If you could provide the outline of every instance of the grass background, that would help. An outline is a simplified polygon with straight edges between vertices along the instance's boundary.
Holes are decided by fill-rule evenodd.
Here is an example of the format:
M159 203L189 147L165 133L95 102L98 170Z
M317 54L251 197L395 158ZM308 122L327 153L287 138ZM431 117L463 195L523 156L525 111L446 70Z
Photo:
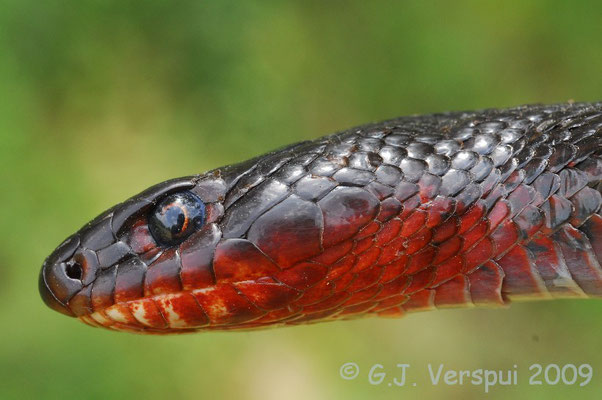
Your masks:
M488 398L594 398L602 389L602 303L591 300L516 304L508 310L453 310L412 315L400 320L373 319L246 333L207 333L177 337L143 337L93 329L46 309L37 294L37 275L43 259L61 240L104 209L157 182L239 161L288 143L319 136L360 123L414 113L514 105L528 102L600 101L602 90L602 3L595 1L409 1L187 2L145 1L48 1L4 0L0 6L0 184L2 188L0 258L0 399L46 398L146 398L354 399L375 398L483 398L483 387L430 385L425 365L442 363L454 369L519 369L519 386L493 388ZM588 386L528 386L529 368L532 363L591 363L595 377ZM410 363L413 387L399 388L368 384L366 373L377 362L393 373L397 363ZM360 364L359 378L349 382L339 378L339 367L350 360Z

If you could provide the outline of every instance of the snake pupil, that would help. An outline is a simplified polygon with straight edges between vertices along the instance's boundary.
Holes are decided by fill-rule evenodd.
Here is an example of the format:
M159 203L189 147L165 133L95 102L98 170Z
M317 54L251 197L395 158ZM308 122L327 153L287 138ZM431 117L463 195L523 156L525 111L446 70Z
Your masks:
M186 216L182 211L181 209L177 210L180 212L177 217L177 222L172 228L172 232L174 235L180 233L186 221Z
M159 245L166 246L171 246L179 244L200 227L203 225L205 209L203 202L195 195L189 192L183 192L170 195L163 199L152 211L149 216L148 222L151 233Z

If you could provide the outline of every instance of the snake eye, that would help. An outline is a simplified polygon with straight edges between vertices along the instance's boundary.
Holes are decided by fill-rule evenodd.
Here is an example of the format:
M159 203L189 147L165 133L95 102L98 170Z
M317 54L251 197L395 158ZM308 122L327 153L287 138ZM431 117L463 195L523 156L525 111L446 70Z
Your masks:
M183 192L170 195L161 200L151 212L148 218L149 229L152 235L159 245L166 246L171 246L179 244L203 225L205 214L205 205L197 196L190 192Z

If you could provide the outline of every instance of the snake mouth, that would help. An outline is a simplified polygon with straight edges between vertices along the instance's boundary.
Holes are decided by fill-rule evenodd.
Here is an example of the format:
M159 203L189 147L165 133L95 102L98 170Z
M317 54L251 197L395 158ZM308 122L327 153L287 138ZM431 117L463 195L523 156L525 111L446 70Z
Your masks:
M265 280L219 283L205 288L161 294L117 303L85 315L77 316L81 321L91 326L136 333L159 334L174 334L192 332L200 330L229 330L258 328L278 323L299 316L296 309L283 306L300 297L299 292L277 281Z

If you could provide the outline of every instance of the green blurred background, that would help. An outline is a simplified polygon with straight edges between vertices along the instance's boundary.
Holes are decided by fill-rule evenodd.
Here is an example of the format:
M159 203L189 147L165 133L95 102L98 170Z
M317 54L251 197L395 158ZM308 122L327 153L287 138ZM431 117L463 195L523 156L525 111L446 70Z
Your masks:
M602 88L602 4L598 1L422 1L176 2L3 0L0 6L0 181L2 186L0 260L0 398L144 398L359 399L368 398L483 398L483 387L430 385L425 365L442 363L455 369L519 369L519 385L493 388L488 398L594 398L602 389L602 301L569 301L516 304L507 310L453 310L411 315L399 320L371 319L244 333L206 333L176 337L143 337L94 329L46 309L37 293L37 275L43 259L61 240L104 209L157 182L239 161L288 143L319 136L360 123L414 113L516 105L521 103L601 100ZM529 365L533 363L591 363L595 377L588 386L528 386ZM411 379L418 386L400 388L368 384L366 373L376 362L392 373L397 363L411 363ZM361 375L351 382L339 378L339 367L350 360L360 364Z

